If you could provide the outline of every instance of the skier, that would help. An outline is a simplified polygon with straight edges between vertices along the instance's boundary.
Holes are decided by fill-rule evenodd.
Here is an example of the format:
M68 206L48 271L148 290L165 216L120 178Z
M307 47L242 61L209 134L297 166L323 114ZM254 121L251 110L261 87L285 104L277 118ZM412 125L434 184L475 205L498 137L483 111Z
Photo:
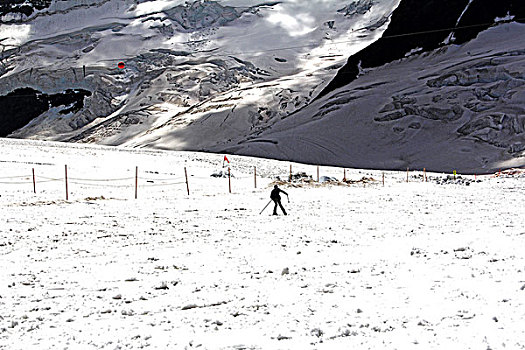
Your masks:
M277 212L277 206L279 205L285 216L287 214L284 208L281 203L281 199L280 194L281 192L285 194L289 200L288 194L284 191L280 189L279 189L277 185L275 185L273 190L272 191L270 196L271 200L273 200L275 205L274 208L273 215L278 215Z

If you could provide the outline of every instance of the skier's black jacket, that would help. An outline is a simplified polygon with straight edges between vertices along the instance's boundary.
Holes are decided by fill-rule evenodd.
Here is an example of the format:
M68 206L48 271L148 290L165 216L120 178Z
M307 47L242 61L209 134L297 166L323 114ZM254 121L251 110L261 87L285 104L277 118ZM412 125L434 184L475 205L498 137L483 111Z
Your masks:
M272 200L276 200L280 201L281 198L279 194L282 192L283 193L288 196L288 194L284 191L280 189L276 186L275 186L273 190L272 189L270 197Z

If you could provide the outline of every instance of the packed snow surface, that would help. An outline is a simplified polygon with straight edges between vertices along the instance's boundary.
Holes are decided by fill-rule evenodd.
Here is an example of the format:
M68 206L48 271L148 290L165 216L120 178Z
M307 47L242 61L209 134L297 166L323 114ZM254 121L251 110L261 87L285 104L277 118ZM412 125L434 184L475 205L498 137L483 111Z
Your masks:
M147 347L158 349L514 349L525 349L525 336L522 325L525 314L525 263L522 251L525 228L523 212L524 175L464 176L454 179L452 174L418 173L406 173L346 169L346 183L341 182L345 169L320 167L319 179L332 180L318 185L316 166L229 155L232 193L227 178L210 176L227 170L223 155L123 149L2 139L0 163L0 266L0 349L127 349ZM290 215L271 216L271 206L260 215L276 177L287 181L291 164L294 182L279 181L291 201L282 200ZM65 186L65 164L68 172L68 201ZM185 183L184 167L188 173L190 196ZM138 192L135 200L136 166L138 170ZM32 168L36 179L36 195L33 191ZM257 188L254 183L254 166L257 170Z

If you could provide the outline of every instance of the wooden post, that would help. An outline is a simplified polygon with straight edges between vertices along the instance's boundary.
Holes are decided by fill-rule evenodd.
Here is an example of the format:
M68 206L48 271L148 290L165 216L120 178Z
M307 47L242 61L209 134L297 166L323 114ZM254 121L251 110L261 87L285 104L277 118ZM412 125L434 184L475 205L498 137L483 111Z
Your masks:
M289 182L293 181L292 180L292 166L290 163L290 169L289 178Z
M83 65L83 73L84 79L86 76L86 67L87 66Z
M407 179L406 181L408 184L409 180L409 169L407 166Z
M424 181L427 182L426 168L424 168Z
M189 185L188 181L187 170L185 166L184 169L186 182L187 190L188 197L190 194L189 189Z
M382 176L382 182L384 188L385 182L385 175L383 171Z
M229 188L229 193L231 193L231 176L230 167L228 167L228 172Z
M257 188L257 179L256 166L254 166L254 187Z
M319 182L319 166L317 166L317 182Z
M138 166L136 166L135 187L135 199L139 198L138 197Z
M68 178L67 165L65 165L65 179L66 195L66 202L68 199Z
M34 168L33 167L32 172L33 184L34 194L36 194L36 187L35 172Z
M344 173L343 182L346 182L346 169L344 169Z

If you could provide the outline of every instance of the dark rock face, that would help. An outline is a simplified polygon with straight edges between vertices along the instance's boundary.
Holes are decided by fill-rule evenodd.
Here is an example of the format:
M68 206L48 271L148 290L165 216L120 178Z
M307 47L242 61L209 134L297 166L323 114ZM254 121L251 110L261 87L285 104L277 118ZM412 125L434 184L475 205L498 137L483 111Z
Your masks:
M28 124L30 121L44 113L53 107L65 106L58 114L76 113L84 107L84 98L91 95L91 91L81 90L67 90L61 93L49 95L30 88L21 88L13 91L4 96L0 96L0 137L4 137Z
M464 28L455 32L454 35L456 39L455 43L460 44L468 41L476 37L478 33L490 27L496 17L504 17L508 14L514 16L516 21L523 23L525 23L525 1L521 0L500 0L496 1L490 0L474 0L461 19L458 27L476 26L469 28Z
M353 81L359 73L359 64L364 68L376 67L404 57L410 51L417 48L422 48L424 52L440 47L451 32L446 28L459 28L454 31L455 44L460 44L475 38L477 34L491 26L496 17L504 17L508 14L515 16L515 20L525 22L525 0L475 0L471 3L466 12L462 15L470 0L403 0L393 14L388 28L381 39L349 58L346 64L328 86L318 96L322 96ZM412 35L404 35L408 33L421 33ZM457 22L461 15L461 20Z
M24 15L27 17L31 16L35 10L42 10L49 7L52 1L50 0L0 0L0 17L10 13L15 14L19 14Z

